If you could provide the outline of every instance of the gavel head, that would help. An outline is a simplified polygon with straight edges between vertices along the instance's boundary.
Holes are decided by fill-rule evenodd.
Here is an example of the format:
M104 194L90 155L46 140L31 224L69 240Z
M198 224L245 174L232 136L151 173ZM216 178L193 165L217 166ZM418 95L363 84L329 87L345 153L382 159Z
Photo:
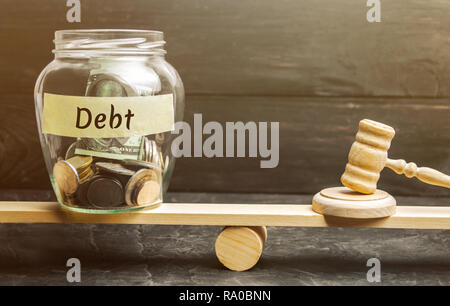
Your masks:
M359 129L356 135L356 141L353 143L348 156L348 162L346 166L345 171L341 178L342 184L347 187L358 192L366 194L371 194L375 192L380 175L380 173L385 166L387 159L387 152L390 146L392 140L395 134L395 130L391 127L368 119L365 119L359 122Z

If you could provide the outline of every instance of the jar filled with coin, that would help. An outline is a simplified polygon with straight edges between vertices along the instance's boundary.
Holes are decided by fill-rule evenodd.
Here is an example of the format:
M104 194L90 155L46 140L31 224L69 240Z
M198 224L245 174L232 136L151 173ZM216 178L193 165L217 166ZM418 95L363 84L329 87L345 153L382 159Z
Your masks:
M127 212L143 208L156 207L163 201L163 193L167 189L174 166L174 158L171 153L172 131L176 122L182 120L184 111L184 91L181 79L176 71L165 59L163 32L138 30L65 30L55 32L55 58L40 74L35 86L35 103L39 135L46 165L58 200L63 207L77 212L100 213Z

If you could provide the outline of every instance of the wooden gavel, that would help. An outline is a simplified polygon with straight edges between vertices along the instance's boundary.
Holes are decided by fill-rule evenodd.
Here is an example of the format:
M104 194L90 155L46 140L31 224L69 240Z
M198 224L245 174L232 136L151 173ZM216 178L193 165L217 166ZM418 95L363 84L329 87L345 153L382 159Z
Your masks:
M356 135L356 140L351 147L348 158L349 161L346 166L345 171L341 178L342 184L347 187L363 194L371 194L376 191L380 173L384 167L388 167L398 174L405 174L407 178L415 177L424 182L430 184L450 188L450 177L436 170L426 167L418 167L414 162L407 163L403 159L395 160L389 159L387 152L390 147L391 141L395 134L395 130L390 126L370 120L365 119L359 122L359 129Z

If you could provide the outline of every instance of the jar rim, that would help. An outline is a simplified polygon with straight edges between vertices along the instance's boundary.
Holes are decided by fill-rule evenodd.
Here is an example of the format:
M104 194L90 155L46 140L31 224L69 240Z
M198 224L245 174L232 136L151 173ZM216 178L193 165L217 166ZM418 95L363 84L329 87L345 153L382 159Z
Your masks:
M106 33L117 33L117 34L121 33L125 34L126 33L139 33L156 34L163 35L162 31L153 30L135 29L68 29L66 30L56 30L55 33L55 38L58 38L59 35L69 34L80 33L88 33L94 35L103 35Z
M69 55L74 54L79 55L81 51L87 56L91 56L94 54L125 54L148 55L154 54L161 55L165 54L164 45L165 45L164 36L164 32L152 30L128 29L72 29L70 30L59 30L55 31L55 38L54 40L55 48L52 53L63 55Z

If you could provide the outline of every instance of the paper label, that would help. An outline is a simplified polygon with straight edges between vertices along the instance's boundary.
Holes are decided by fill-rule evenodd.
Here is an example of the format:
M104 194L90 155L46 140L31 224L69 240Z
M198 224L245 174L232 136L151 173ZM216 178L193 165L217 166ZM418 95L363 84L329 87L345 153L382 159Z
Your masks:
M42 118L42 133L71 137L98 138L125 137L148 135L170 131L174 129L174 117L173 98L172 94L152 96L122 97L100 97L78 96L69 96L44 93L44 106Z

